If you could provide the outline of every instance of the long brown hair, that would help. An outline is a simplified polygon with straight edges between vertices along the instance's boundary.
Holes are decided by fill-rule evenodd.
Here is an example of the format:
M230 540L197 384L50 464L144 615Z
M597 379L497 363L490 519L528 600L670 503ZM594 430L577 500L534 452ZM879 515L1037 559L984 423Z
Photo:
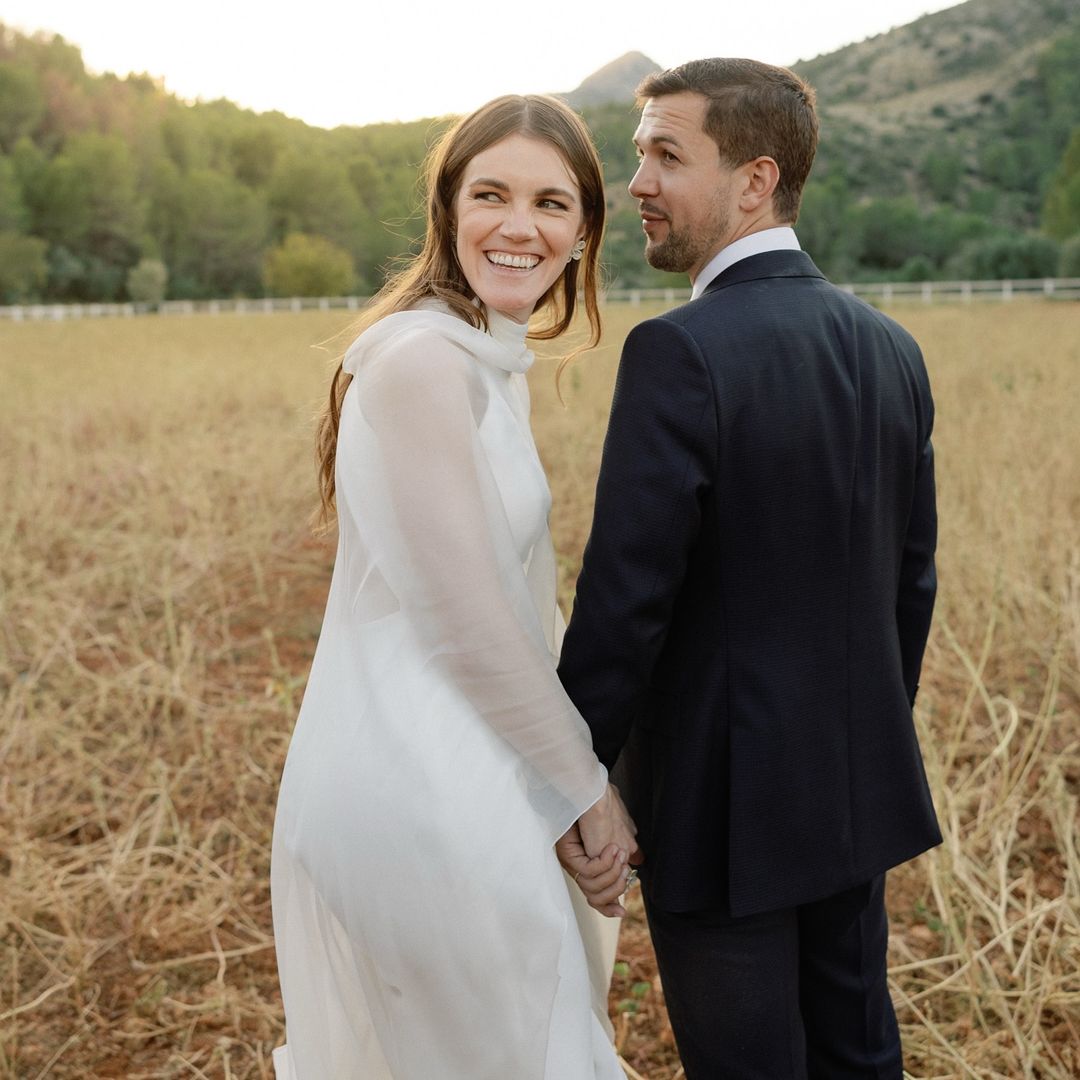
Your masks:
M423 168L426 196L426 229L422 251L380 289L354 329L358 332L391 313L413 308L419 301L433 297L445 302L454 312L475 327L487 330L486 312L473 302L473 293L456 260L454 240L454 206L466 167L477 154L512 134L523 134L550 143L565 160L579 185L583 207L585 247L580 261L570 260L561 275L538 301L536 311L545 310L550 317L545 326L528 332L531 338L547 340L566 332L574 317L580 286L590 329L589 340L570 355L598 345L601 328L598 302L599 260L605 213L605 204L601 164L584 121L562 101L545 95L507 95L495 99L455 123L430 150ZM335 514L335 461L342 402L351 379L339 362L331 383L329 399L318 421L316 448L321 502L314 518L317 526L326 528Z

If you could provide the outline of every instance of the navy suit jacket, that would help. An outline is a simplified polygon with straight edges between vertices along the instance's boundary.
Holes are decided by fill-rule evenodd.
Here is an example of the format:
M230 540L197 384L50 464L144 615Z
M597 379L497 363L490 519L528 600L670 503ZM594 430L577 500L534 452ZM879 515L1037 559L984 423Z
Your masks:
M638 823L646 861L641 878L652 902L670 911L720 907L740 915L805 903L859 884L941 841L912 719L912 709L935 596L936 519L932 445L933 402L920 350L906 330L870 306L830 284L802 251L774 251L742 259L717 277L699 299L635 327L624 345L598 482L595 513L558 672Z

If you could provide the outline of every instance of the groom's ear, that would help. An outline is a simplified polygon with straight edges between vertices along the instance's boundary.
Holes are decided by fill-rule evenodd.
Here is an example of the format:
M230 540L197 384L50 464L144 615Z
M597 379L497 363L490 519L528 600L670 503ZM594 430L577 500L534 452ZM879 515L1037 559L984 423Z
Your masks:
M739 198L739 208L746 212L756 212L771 200L780 178L780 170L775 160L767 156L761 156L745 163L739 171L743 186Z

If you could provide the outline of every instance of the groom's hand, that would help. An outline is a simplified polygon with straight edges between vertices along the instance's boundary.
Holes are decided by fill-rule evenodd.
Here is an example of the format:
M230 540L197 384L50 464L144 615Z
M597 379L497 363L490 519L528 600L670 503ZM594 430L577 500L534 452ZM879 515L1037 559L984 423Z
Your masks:
M614 844L609 845L596 857L590 857L586 851L579 829L576 824L555 845L556 854L562 866L580 888L590 906L609 917L622 917L627 913L619 901L627 886L627 882L631 869L627 862L626 854Z
M614 844L625 854L627 862L637 864L644 860L636 840L637 828L626 809L616 787L609 783L602 797L580 817L578 826L586 854L593 858L599 855L610 845Z

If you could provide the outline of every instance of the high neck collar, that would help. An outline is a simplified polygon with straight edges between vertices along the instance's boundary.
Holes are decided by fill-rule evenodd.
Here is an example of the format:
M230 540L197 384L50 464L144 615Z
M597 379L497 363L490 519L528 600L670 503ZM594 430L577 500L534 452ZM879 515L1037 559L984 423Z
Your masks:
M516 322L497 312L488 312L489 333L474 327L452 312L444 302L426 299L413 309L390 314L369 327L353 343L345 355L344 370L354 375L366 356L383 345L401 331L422 328L434 330L461 347L478 360L507 372L525 372L531 367L535 354L524 345L528 326Z
M520 323L493 309L485 308L490 335L506 352L511 359L507 364L500 363L496 365L511 371L525 371L533 363L534 355L526 346L527 324Z

